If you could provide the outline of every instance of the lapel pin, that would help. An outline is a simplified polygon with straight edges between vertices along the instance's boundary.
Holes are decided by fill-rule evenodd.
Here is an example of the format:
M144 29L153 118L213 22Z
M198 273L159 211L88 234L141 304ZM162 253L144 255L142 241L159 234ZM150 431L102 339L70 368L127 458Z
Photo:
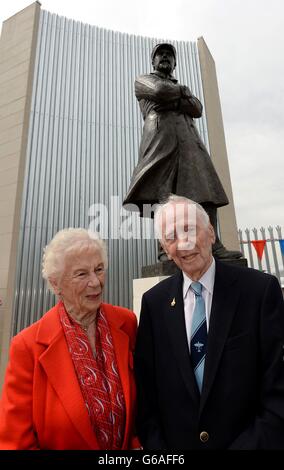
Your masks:
M176 303L175 296L171 302L171 306L174 307Z

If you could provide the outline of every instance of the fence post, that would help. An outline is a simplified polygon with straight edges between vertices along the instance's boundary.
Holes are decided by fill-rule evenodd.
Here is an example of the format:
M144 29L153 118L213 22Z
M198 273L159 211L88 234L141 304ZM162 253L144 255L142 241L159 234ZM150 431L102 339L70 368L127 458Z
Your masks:
M254 268L254 264L252 252L251 245L250 236L250 232L248 228L246 230L245 228L246 237L247 235L248 249L250 262L250 266L253 268Z
M268 230L270 235L272 251L275 268L275 273L279 281L279 283L281 283L279 267L277 257L275 245L275 241L273 232L273 228L270 226L269 225Z
M278 234L278 239L280 240L284 239L282 237L281 227L278 225L277 227L276 225L277 236ZM282 259L282 263L283 269L284 271L284 255L281 248L280 248Z
M271 270L269 258L268 253L267 244L266 242L264 249L265 258L267 270L269 274L270 273L271 275ZM261 227L260 230L262 237L263 240L267 240L266 237L265 228L263 227Z

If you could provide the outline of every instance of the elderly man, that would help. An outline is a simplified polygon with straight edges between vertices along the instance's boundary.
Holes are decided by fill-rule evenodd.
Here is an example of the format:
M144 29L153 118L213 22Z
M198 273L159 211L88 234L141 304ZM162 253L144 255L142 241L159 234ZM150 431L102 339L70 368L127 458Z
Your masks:
M212 258L212 245L215 239L214 231L207 214L202 207L185 198L171 196L167 202L159 208L155 216L155 225L164 249L180 269L177 274L161 282L144 294L135 353L135 370L138 392L138 413L137 424L138 434L145 449L284 449L284 304L281 290L276 277L251 269L232 266Z
M150 74L139 76L135 82L135 93L145 122L140 147L138 163L133 173L129 189L124 201L124 205L133 204L139 207L140 213L143 217L143 204L154 204L159 202L171 193L190 198L201 204L208 213L217 237L217 207L228 205L228 200L210 157L203 143L193 122L193 118L200 118L202 114L202 103L193 95L188 87L178 84L172 74L176 65L176 51L173 45L166 43L155 45L151 55L154 72ZM214 255L220 258L238 258L243 255L238 251L228 251L217 238L213 249ZM128 208L133 210L133 205Z

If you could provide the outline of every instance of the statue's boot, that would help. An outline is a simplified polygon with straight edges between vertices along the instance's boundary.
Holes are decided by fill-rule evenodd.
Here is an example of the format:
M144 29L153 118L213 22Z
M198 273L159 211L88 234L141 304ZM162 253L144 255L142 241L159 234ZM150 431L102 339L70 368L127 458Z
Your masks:
M213 256L219 259L238 259L242 257L244 257L243 256L242 252L235 250L229 250L224 246L220 240L218 235L217 224L217 208L213 206L209 205L211 206L205 206L204 208L209 216L210 222L214 229L216 240L214 244L213 243L212 252Z

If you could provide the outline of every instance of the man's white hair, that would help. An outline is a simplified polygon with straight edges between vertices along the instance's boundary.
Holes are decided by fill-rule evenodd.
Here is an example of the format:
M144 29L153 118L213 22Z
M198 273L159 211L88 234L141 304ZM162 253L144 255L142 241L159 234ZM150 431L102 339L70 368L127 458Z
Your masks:
M45 247L42 262L42 274L44 279L48 282L48 287L53 293L54 291L49 279L54 279L58 280L64 271L65 261L66 256L75 253L79 255L82 250L89 248L99 251L102 257L105 270L107 267L108 263L106 246L104 240L100 239L98 234L95 232L81 228L68 228L58 231L49 244Z
M210 222L209 217L207 213L203 207L199 204L192 200L182 196L178 196L174 194L170 194L166 200L158 205L155 211L154 220L154 226L156 238L162 241L162 215L174 204L181 204L194 205L199 215L201 220L204 224L204 227L208 227Z

